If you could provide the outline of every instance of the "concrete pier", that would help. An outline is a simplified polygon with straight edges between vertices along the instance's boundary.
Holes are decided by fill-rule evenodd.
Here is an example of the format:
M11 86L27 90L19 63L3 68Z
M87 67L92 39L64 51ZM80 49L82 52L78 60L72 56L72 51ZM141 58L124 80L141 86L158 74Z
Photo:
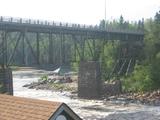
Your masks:
M8 94L13 95L13 85L12 70L9 68L0 68L0 82L3 86L3 92L8 93Z
M81 98L95 99L100 98L101 94L102 83L101 79L100 70L100 66L99 62L95 61L84 61L80 62L80 63L78 79L78 96Z

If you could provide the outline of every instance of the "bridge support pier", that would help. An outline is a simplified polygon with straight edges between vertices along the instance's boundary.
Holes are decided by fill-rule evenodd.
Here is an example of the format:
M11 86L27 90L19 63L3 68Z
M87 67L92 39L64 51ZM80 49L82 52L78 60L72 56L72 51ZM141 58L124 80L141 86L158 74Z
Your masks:
M1 88L0 88L2 92L7 93L11 95L13 95L13 83L12 74L12 70L9 68L0 68L0 82Z
M82 98L93 99L97 99L101 97L102 84L100 72L100 66L99 62L95 61L81 61L80 63L78 79L78 96Z

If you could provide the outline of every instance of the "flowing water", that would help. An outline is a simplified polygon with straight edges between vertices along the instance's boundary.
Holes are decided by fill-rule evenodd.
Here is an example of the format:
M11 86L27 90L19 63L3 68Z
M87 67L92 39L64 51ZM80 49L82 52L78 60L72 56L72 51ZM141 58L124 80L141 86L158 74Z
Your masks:
M57 92L49 90L40 90L30 89L23 87L23 85L38 81L38 80L43 74L47 74L51 72L52 71L37 70L29 69L31 70L14 71L13 74L13 78L14 96L26 97L30 98L46 100L63 102L70 106L79 116L85 120L160 120L160 106L150 106L138 104L129 103L127 104L122 103L119 101L115 102L115 101L95 100L88 100L80 99L76 98L72 99L69 92Z

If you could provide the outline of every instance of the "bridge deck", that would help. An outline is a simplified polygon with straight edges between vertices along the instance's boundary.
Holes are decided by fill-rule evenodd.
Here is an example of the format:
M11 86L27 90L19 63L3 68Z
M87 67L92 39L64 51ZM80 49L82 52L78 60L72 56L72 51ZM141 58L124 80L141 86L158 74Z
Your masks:
M59 23L44 21L35 20L25 19L7 18L1 17L0 20L0 30L5 30L9 32L19 32L24 31L24 32L43 33L49 33L58 34L62 33L62 34L81 35L87 35L91 37L92 38L104 38L110 40L143 40L143 38L144 34L142 30L136 30L118 29L114 29L110 28L102 29L97 26L89 26L77 24L61 23L60 21Z

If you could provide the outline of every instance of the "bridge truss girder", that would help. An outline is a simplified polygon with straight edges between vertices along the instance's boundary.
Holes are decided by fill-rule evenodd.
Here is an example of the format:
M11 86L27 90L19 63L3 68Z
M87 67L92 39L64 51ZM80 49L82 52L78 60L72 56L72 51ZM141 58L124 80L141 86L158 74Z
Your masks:
M0 51L0 60L1 64L3 67L19 63L19 65L40 64L56 64L60 65L65 64L69 64L70 62L84 60L97 60L98 58L98 54L100 54L100 50L101 42L102 40L97 39L93 39L88 35L65 34L61 32L57 34L51 32L47 33L31 33L26 30L20 31L14 32L16 31L10 32L12 31L2 30L4 31L0 31L1 50ZM31 63L27 63L29 58ZM48 61L43 61L43 59L47 60ZM98 42L99 46L96 45Z
M143 32L135 31L119 30L105 29L107 30L101 29L88 28L61 26L49 25L47 24L43 25L38 23L36 24L9 21L5 21L1 19L0 22L0 63L3 67L15 64L16 65L23 65L28 66L34 64L40 65L43 64L52 64L60 66L60 65L69 64L74 61L95 60L102 60L104 57L104 47L107 43L107 41L116 41L118 40L122 42L134 43L136 41L143 41L143 36L144 36Z

